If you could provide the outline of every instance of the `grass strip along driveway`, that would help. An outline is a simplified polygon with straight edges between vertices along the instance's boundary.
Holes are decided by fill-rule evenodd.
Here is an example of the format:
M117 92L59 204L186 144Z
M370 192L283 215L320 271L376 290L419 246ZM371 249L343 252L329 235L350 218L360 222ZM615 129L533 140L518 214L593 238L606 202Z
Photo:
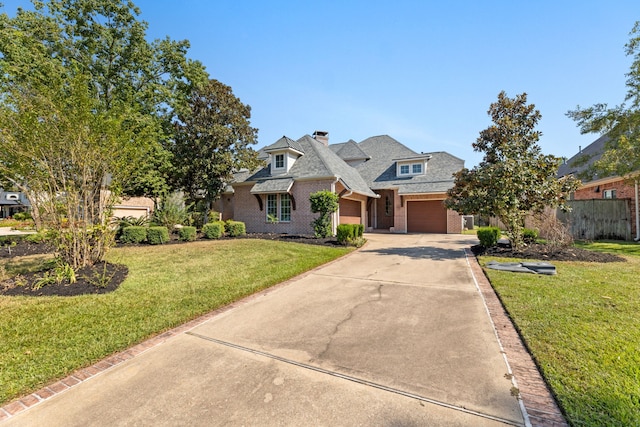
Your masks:
M627 262L606 263L556 262L557 276L514 273L485 269L487 275L531 351L572 425L579 426L640 426L640 244L594 243L580 245L585 249L615 253L626 258ZM481 266L492 260L511 262L515 259L480 257Z
M109 355L127 348L149 337L174 327L208 312L283 281L346 254L351 249L253 239L203 241L177 245L114 248L108 255L108 261L128 265L130 275L116 291L108 294L70 297L0 297L0 404L33 391L82 367L87 366Z

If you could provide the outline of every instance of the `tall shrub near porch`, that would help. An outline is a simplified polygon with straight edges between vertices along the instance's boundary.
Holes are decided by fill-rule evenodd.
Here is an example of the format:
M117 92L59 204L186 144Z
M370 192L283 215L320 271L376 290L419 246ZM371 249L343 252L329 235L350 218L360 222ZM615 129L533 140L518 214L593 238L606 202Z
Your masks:
M331 218L331 214L337 211L339 205L338 203L339 199L337 194L327 190L323 190L310 194L311 211L314 213L320 213L320 216L312 222L315 236L319 238L325 238L332 235Z

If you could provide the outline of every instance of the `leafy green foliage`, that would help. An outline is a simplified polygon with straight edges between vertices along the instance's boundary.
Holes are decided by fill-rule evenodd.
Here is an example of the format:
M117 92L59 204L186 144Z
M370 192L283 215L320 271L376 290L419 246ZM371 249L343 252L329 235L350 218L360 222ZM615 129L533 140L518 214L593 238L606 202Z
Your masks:
M622 104L610 108L606 103L601 103L585 108L577 106L575 110L569 111L566 115L576 121L582 134L591 133L607 134L608 138L604 152L600 158L592 163L590 167L583 174L584 178L590 179L597 175L601 177L615 176L630 177L640 170L640 21L637 21L630 33L630 40L625 46L625 54L633 58L629 71L626 75L627 96ZM588 156L579 160L584 164L589 161Z
M356 246L360 246L354 244L359 241L361 237L362 238L364 230L364 225L360 224L339 224L337 227L337 231L336 236L338 243L343 244L353 244Z
M183 226L183 227L179 229L178 233L179 237L179 240L184 241L195 241L197 237L197 232L196 227L192 226Z
M310 194L311 211L314 213L320 213L320 216L312 222L315 236L321 238L325 238L332 235L332 229L331 214L337 211L339 206L339 198L337 194L327 190L323 190Z
M167 145L174 158L175 172L173 176L176 187L183 189L192 200L203 198L207 203L207 207L221 192L230 181L234 171L244 168L253 169L260 164L256 153L250 146L257 142L257 129L250 127L250 108L233 95L231 88L212 78L204 84L193 88L182 107L178 109L173 123L175 135L174 139Z
M123 243L131 243L136 244L141 243L147 240L147 227L143 226L127 226L122 228L122 232L119 240Z
M166 243L170 240L168 228L164 226L152 226L147 229L147 240L149 244L153 245L157 245Z
M213 221L215 222L210 222L206 224L202 227L202 231L204 235L207 239L218 239L222 237L224 233L225 227L225 223L221 221Z
M176 225L185 223L189 219L188 209L184 204L181 197L178 193L175 193L165 198L159 208L155 210L152 217L152 221L154 224L163 226L173 231Z
M129 0L49 0L34 2L33 10L19 9L14 17L0 14L0 175L0 181L9 183L24 193L30 200L37 230L45 226L54 230L53 241L64 260L74 268L99 262L113 243L113 236L107 226L111 206L124 188L136 187L132 192L158 194L167 189L157 176L150 176L166 164L167 155L159 142L170 139L171 109L181 104L189 85L207 80L202 64L186 60L187 41L177 42L166 39L151 43L146 40L146 23L138 19L139 11Z
M501 235L501 230L497 227L482 227L477 230L477 235L481 245L487 248L496 246Z
M473 146L474 151L486 153L483 160L479 165L470 170L465 168L455 174L455 183L453 188L448 191L448 199L444 202L448 208L467 215L496 216L501 220L514 248L519 248L523 243L523 231L525 217L530 214L537 214L543 211L545 207L559 207L567 210L565 203L568 195L578 187L579 182L572 177L556 178L557 170L561 160L555 156L542 154L537 143L541 132L534 130L541 116L533 104L528 105L526 92L510 99L502 91L498 96L498 101L492 104L488 112L494 124L482 131Z
M523 231L523 241L528 244L531 243L535 243L538 238L539 232L533 229L524 228Z
M226 234L230 237L237 237L242 236L246 234L246 227L244 222L230 220L225 222L225 230Z

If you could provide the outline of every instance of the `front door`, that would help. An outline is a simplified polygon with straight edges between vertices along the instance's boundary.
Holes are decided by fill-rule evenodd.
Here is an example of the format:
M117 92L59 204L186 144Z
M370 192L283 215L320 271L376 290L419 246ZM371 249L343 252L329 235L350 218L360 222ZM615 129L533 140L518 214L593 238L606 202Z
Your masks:
M391 190L382 190L378 193L381 197L376 200L376 224L375 228L380 229L389 229L394 226L394 192Z

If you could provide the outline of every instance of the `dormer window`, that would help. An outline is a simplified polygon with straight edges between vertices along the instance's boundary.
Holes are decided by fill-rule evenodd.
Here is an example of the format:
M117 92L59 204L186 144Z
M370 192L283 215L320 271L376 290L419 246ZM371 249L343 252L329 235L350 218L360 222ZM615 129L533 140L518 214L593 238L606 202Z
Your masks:
M275 157L275 169L284 169L285 167L285 155L283 154L276 154Z
M414 162L416 161L412 162L402 163L398 165L397 173L398 171L398 176L408 176L423 175L425 172L425 165L424 161Z

